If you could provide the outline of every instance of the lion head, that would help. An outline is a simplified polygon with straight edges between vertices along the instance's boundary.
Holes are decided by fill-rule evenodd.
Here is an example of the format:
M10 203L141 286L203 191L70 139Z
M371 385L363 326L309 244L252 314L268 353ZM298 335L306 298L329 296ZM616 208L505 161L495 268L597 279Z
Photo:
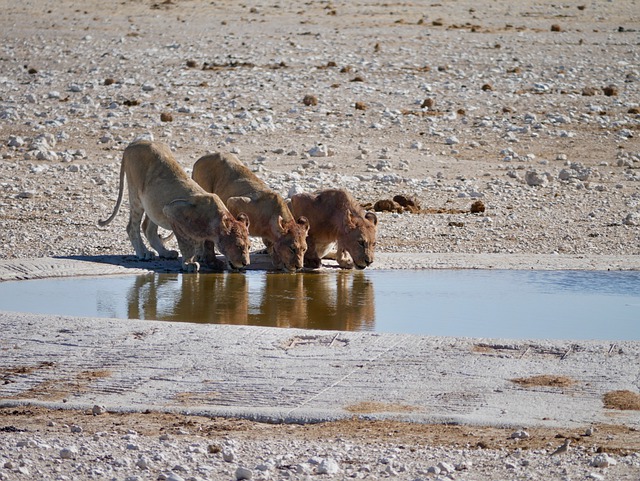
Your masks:
M273 261L276 268L292 272L302 269L304 265L304 256L307 249L307 244L306 239L309 229L309 222L306 217L300 217L296 220L284 221L282 216L278 216L277 220L272 228L275 232L273 245L270 248Z
M376 242L377 226L377 217L373 212L368 212L362 217L353 215L350 210L346 210L343 235L338 238L338 248L349 253L356 268L363 269L370 265L374 260L374 251Z
M221 219L216 246L228 261L231 268L238 269L245 267L250 263L249 253L250 249L249 230L249 217L245 214L240 212L235 219L231 214L224 214Z

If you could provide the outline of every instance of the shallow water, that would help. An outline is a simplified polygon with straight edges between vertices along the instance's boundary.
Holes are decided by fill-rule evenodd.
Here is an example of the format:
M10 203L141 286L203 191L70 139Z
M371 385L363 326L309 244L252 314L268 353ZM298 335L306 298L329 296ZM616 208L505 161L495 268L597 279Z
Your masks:
M640 272L468 270L372 270L292 274L251 271L244 273L202 274L152 274L137 276L116 276L61 278L0 283L0 310L91 317L106 317L318 329L367 331L492 338L640 340Z

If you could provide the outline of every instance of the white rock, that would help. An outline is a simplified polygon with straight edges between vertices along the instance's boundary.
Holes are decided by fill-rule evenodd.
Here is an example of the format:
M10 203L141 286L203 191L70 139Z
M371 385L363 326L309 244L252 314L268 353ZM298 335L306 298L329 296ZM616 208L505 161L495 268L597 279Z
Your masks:
M72 446L73 447L65 448L61 449L59 453L60 458L65 459L75 459L78 454L78 452L77 448Z
M600 468L604 468L616 465L617 461L605 453L601 453L594 457L590 463L590 466Z
M184 481L184 478L181 476L177 474L172 472L166 478L165 477L166 481Z
M442 472L446 474L454 473L455 469L456 468L452 465L446 462L439 462L437 466L440 470Z
M340 470L339 464L332 458L323 459L317 469L317 474L324 474L333 475L337 474Z
M253 475L252 471L249 469L241 466L236 469L235 474L235 479L238 480L248 480L252 479Z
M25 142L23 138L18 136L11 136L10 135L9 140L7 145L10 147L21 147L25 145Z
M325 157L332 156L336 153L335 152L329 149L326 145L322 144L318 144L306 152L312 157Z
M588 479L593 479L597 481L604 481L605 479L606 478L602 475L595 473L589 473L587 476Z
M235 459L235 452L229 448L225 448L222 453L223 460L226 462L230 463L234 461Z
M510 436L511 439L528 439L530 436L528 432L524 430L520 430L520 431L513 432Z
M106 407L101 405L94 405L92 409L92 413L94 416L99 415L101 415L107 412ZM105 183L106 182L102 182L102 184L101 184L96 181L96 185L101 185Z
M545 186L548 182L548 176L545 174L541 174L535 171L527 171L525 175L525 182L530 186Z
M460 143L459 139L455 136L451 136L447 138L446 137L445 143L448 145L454 145Z
M636 226L640 225L640 213L632 212L633 213L628 213L626 217L623 219L622 224L632 226Z

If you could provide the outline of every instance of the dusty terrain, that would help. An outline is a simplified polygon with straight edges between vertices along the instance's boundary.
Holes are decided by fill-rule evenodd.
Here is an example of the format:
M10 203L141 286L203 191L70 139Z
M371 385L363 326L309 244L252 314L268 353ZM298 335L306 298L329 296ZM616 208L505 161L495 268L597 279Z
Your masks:
M416 198L424 210L419 213L380 212L378 250L385 252L617 255L640 255L640 52L638 48L640 9L636 1L551 3L530 1L382 2L255 2L175 0L125 0L107 8L100 1L1 1L0 83L0 259L133 253L125 232L126 208L108 229L97 229L95 220L108 216L117 196L117 176L122 149L141 135L168 143L187 170L204 152L232 150L282 195L326 187L347 187L363 205L402 194ZM9 440L0 451L0 479L65 479L181 479L214 479L238 477L221 459L214 443L239 443L247 452L246 463L278 457L286 469L254 470L253 477L301 479L319 472L320 463L303 463L305 457L340 457L340 472L329 470L325 477L499 479L639 479L639 433L601 425L590 438L579 432L541 431L522 441L509 439L512 432L489 428L406 425L357 421L315 426L278 426L153 414L88 416L84 413L26 408L0 410L3 438ZM112 432L115 440L135 430L145 443L182 429L171 449L184 455L172 471L170 456L153 469L140 468L134 461L118 464L117 450L127 450L124 444L88 455L74 467L57 456L61 447ZM589 466L599 447L617 457L618 465L602 468ZM475 460L455 473L427 469L453 458ZM195 468L208 462L194 461L202 449L221 465L209 470ZM568 455L548 456L567 436L575 440ZM475 201L482 201L484 211L468 213ZM83 433L69 433L73 424L82 425Z

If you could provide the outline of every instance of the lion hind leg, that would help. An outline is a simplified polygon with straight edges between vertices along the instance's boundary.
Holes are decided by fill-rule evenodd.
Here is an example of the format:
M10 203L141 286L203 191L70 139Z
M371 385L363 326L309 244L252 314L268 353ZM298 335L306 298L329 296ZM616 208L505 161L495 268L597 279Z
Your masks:
M131 243L135 251L137 257L142 260L153 260L154 254L145 245L140 232L140 227L144 213L144 209L138 199L130 195L130 212L129 221L127 227L127 232Z
M146 215L142 223L142 226L146 237L151 247L157 251L160 257L168 259L178 259L178 252L174 250L168 250L158 233L158 225L156 224Z

